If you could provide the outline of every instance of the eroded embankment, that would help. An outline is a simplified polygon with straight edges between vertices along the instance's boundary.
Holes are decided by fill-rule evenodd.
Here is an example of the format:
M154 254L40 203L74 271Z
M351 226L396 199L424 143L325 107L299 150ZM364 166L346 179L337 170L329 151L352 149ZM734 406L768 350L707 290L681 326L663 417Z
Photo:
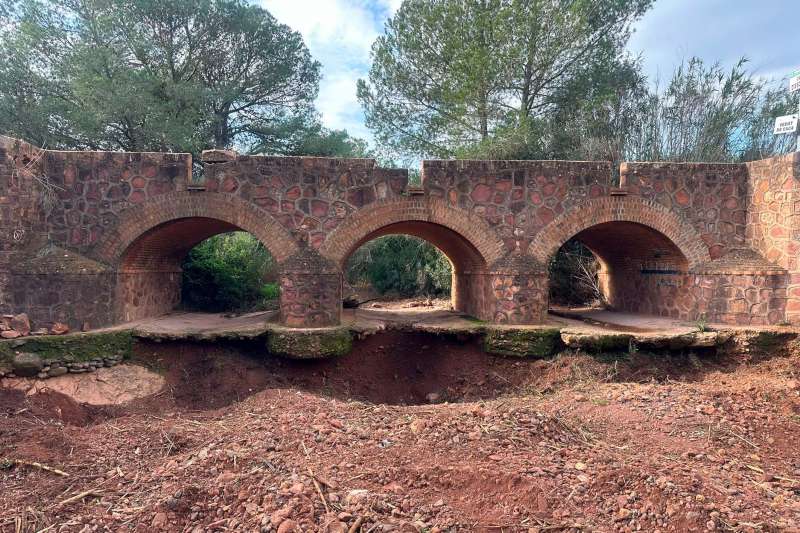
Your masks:
M126 365L144 365L166 381L160 392L119 407L90 407L48 391L28 396L19 391L0 391L0 530L38 531L52 525L118 531L265 530L345 531L361 523L363 530L493 531L566 530L676 531L721 529L774 531L790 529L800 524L800 476L794 444L800 436L796 341L785 337L740 337L723 351L661 353L564 351L549 359L502 358L484 354L481 339L390 330L355 341L353 351L332 361L286 360L264 355L261 344L250 340L235 343L137 342ZM66 477L30 465L34 462L60 469Z
M485 400L509 395L546 394L581 381L596 382L699 381L709 372L732 372L740 365L767 357L779 357L790 351L797 336L787 333L740 332L726 336L725 345L696 347L674 346L655 351L641 351L612 335L601 338L584 336L582 347L574 350L562 344L555 355L542 358L488 355L489 344L485 335L434 333L397 328L384 330L355 340L349 353L326 359L289 359L265 353L262 339L229 340L213 342L135 340L126 354L126 365L101 370L99 374L68 375L46 380L5 380L4 385L42 397L40 408L46 408L50 398L61 398L70 407L64 410L56 401L54 409L66 413L61 417L68 423L92 421L99 411L107 415L138 410L154 412L175 408L196 411L224 407L265 389L301 390L346 401L351 400L382 404L404 405ZM101 410L90 408L86 416L79 415L82 403L116 405L133 398L125 408ZM7 403L18 403L18 396L6 391ZM515 344L523 337L514 337Z

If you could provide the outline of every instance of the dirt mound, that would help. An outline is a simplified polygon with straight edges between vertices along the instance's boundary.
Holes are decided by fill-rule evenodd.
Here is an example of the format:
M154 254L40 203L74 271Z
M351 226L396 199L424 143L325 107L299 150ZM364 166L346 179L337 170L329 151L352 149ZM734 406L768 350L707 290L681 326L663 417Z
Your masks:
M4 388L0 388L0 418L21 417L27 419L39 419L45 421L56 421L66 424L80 426L89 424L96 420L106 419L109 411L81 404L68 396L54 391L43 391L27 396L23 391Z

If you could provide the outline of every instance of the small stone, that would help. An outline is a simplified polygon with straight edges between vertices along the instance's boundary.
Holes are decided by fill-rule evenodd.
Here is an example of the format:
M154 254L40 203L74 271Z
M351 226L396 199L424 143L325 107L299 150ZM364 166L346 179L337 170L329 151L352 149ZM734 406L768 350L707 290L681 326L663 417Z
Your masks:
M440 400L441 396L439 393L438 393L433 392L426 395L426 400L430 403L434 403Z
M35 330L30 333L31 336L41 336L48 335L50 331L46 328L40 328L36 330Z
M15 356L12 362L12 369L15 374L21 377L31 377L35 376L41 372L44 366L40 356L36 354L21 352Z
M68 373L68 369L66 367L62 366L55 366L57 367L52 367L47 373L48 377L56 377L64 375Z
M288 533L296 531L298 524L294 520L288 519L283 521L277 529L277 533Z
M60 322L55 322L50 330L52 334L57 335L61 335L69 333L70 329L68 325Z
M348 529L347 524L338 520L334 520L329 524L327 529L328 533L347 533Z
M283 523L291 512L291 508L287 507L284 507L273 512L270 517L270 523L275 527L277 527Z
M582 471L586 470L587 467L585 463L580 462L576 462L574 466L576 470Z
M415 419L409 424L409 428L412 433L416 435L420 433L425 429L426 425L425 421L420 419Z
M164 512L158 512L154 517L151 526L155 529L162 529L167 525L168 521L168 515Z

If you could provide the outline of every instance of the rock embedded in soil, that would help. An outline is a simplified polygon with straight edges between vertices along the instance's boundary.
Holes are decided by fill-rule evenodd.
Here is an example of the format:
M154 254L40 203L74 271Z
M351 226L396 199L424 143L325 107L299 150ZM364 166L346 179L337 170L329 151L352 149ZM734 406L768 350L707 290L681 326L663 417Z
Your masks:
M53 324L50 330L52 334L57 335L61 335L66 334L70 332L70 328L65 323L57 322Z
M10 324L11 328L19 333L23 336L30 334L31 328L30 322L28 317L26 313L23 313L16 315L11 319Z
M12 361L12 369L15 374L20 377L30 377L37 376L42 370L44 366L41 357L36 354L22 352L15 355Z

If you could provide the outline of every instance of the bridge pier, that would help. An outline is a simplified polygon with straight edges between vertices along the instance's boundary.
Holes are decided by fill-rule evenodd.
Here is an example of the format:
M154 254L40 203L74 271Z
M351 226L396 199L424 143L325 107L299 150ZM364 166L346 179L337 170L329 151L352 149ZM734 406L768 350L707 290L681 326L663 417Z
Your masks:
M303 248L280 265L280 283L281 289L280 306L281 324L291 327L306 328L335 326L340 324L342 304L342 272L335 264L311 248Z
M491 267L489 277L489 318L494 323L519 325L532 324L541 324L546 321L548 309L548 274L545 268L530 255L518 253L514 253L497 262Z

